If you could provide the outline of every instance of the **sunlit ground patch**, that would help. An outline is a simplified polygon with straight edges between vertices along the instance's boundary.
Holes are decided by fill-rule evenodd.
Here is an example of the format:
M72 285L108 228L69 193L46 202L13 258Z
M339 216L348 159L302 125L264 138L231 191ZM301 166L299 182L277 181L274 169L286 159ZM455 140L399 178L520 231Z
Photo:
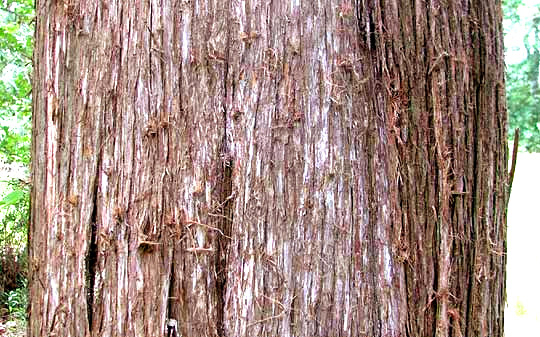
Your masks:
M505 312L505 337L537 337L540 330L540 219L538 212L540 205L540 153L519 153L516 170L509 207L508 222L507 298L507 304Z

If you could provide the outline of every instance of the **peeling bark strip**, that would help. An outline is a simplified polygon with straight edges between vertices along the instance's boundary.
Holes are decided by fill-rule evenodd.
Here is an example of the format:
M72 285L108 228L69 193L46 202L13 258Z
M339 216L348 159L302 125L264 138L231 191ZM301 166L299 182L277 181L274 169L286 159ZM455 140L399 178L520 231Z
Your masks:
M33 167L32 211L30 233L30 305L29 336L160 336L175 328L183 336L503 336L507 182L506 117L500 1L471 0L457 1L245 1L235 0L37 1L34 66Z

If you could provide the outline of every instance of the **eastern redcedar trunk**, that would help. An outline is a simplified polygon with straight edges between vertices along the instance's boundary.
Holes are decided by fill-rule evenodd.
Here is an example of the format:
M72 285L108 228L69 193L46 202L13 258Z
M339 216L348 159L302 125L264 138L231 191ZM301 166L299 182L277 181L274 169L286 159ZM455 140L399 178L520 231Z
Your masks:
M507 182L506 117L500 0L478 0L238 1L207 0L61 1L37 0L34 66L33 181L30 239L30 336L161 336L169 319L176 319L182 336L503 336Z

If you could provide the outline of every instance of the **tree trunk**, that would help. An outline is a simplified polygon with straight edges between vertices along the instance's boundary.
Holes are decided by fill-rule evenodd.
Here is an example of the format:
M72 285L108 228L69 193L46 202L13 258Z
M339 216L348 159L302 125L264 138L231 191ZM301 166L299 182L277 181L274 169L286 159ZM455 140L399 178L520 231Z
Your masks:
M34 63L33 170L32 212L30 232L30 336L163 336L169 319L175 319L181 336L502 336L505 295L507 164L501 1L472 0L456 1L292 1L150 0L56 1L38 0Z

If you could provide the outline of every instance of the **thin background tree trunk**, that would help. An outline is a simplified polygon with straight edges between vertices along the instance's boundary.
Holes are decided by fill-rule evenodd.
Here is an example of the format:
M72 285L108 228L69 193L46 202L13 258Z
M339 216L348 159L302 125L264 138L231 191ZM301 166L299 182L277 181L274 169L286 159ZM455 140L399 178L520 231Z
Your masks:
M30 336L158 336L164 333L168 318L176 319L182 336L502 336L505 293L507 164L501 1L248 1L115 1L37 1L36 43L34 59L33 182L30 239Z

